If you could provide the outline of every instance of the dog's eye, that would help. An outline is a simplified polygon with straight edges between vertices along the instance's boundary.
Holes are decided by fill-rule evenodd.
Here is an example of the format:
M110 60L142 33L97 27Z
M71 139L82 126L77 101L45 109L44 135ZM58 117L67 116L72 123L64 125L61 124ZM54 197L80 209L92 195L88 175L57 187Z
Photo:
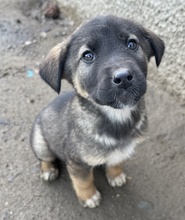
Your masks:
M132 39L133 40L129 40L127 44L127 47L131 50L136 50L138 47L138 45L136 41Z
M89 62L93 61L95 57L93 53L89 51L85 51L82 56L82 60L86 62Z

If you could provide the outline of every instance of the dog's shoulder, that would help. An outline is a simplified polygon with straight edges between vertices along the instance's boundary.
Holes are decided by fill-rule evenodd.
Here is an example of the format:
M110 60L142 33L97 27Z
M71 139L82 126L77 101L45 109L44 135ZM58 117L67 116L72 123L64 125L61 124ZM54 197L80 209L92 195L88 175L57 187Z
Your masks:
M65 108L68 103L71 103L74 98L76 93L75 92L74 90L72 90L64 92L61 94L50 103L48 107L51 108L56 111L61 111L61 109Z
M58 96L48 105L38 114L37 118L39 118L36 120L39 120L47 122L47 121L53 123L53 122L55 119L60 121L63 119L64 121L67 113L68 115L68 110L70 107L70 105L76 94L74 90L69 90L71 91L64 92Z

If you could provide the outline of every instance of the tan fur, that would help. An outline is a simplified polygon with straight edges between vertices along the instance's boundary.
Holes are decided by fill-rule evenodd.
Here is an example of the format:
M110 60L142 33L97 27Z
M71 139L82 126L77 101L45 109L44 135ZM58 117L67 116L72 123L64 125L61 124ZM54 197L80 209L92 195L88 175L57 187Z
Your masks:
M122 164L119 164L119 165L107 167L106 170L107 175L110 179L114 179L120 175L122 172L123 174L123 168Z
M61 51L65 50L67 45L68 45L69 41L70 41L70 37L69 37L63 41L60 43L59 43L51 49L46 57L46 59L50 60L49 59L53 60L51 59L56 59L58 63L59 59L59 58Z
M63 42L58 44L51 49L45 59L45 61L50 63L50 67L54 66L52 65L55 64L58 66L57 64L58 64L60 54L61 50L65 49L66 45L67 45L67 41L63 41Z
M86 98L88 98L88 93L82 88L81 84L78 79L78 75L77 74L74 78L74 86L79 94L83 97Z
M41 164L41 170L43 173L46 172L50 171L52 168L55 169L55 167L53 163L54 162L48 162L42 161Z
M89 174L86 178L80 178L80 177L69 172L71 180L72 180L73 186L75 190L75 191L80 203L82 203L87 200L91 198L92 198L93 194L94 196L96 192L96 187L94 186L94 182L93 171L91 170Z

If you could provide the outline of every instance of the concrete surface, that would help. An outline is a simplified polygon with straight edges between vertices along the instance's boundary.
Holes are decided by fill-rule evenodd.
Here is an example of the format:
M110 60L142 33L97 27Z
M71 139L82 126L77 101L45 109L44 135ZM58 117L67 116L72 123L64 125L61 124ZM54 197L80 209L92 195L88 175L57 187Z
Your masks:
M147 101L149 120L149 130L146 141L138 147L134 157L125 163L125 170L129 177L128 182L124 187L113 189L108 185L102 168L97 168L95 172L97 188L101 191L103 198L102 205L94 210L82 208L78 203L64 166L60 179L50 184L44 183L39 179L39 164L32 152L29 145L29 135L32 123L37 113L57 95L41 80L38 74L38 66L43 57L52 46L61 41L72 32L79 21L78 12L74 12L77 3L63 7L64 20L52 20L44 21L42 17L40 1L12 0L6 1L0 0L0 118L0 220L73 220L96 220L105 220L109 219L122 220L185 220L185 214L185 107L182 101L176 96L171 96L156 82L159 75L171 64L171 69L176 68L165 58L158 72L154 71L157 77L150 77L148 84ZM70 88L68 84L63 81L62 86L63 90ZM137 2L130 1L132 9ZM179 66L179 71L183 72L183 66ZM152 76L153 67L149 72ZM99 1L100 7L104 1ZM162 35L161 28L158 32ZM169 82L166 81L166 89ZM149 22L153 18L148 18Z

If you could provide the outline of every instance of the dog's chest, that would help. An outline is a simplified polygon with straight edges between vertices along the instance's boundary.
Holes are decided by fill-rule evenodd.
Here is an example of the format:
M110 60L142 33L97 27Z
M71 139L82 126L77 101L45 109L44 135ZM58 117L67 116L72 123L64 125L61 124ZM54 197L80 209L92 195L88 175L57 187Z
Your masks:
M137 144L133 142L131 143L124 148L122 149L116 149L109 154L106 158L106 164L109 166L113 166L118 164L122 162L127 159L129 159L134 152L134 150L136 145Z
M110 151L106 152L101 151L103 152L96 151L93 153L86 154L84 160L88 165L92 166L96 166L104 164L106 164L109 166L113 166L118 164L131 157L131 156L134 152L135 146L136 146L136 142L131 142L131 143L126 146L125 146L121 148L120 147ZM106 149L106 146L105 147Z
M120 110L111 108L112 107L104 106L100 108L106 119L104 122L103 120L96 124L98 128L93 130L95 131L91 133L91 143L89 148L86 148L86 153L83 157L84 161L91 166L95 166L105 164L109 166L113 166L118 164L131 157L134 151L135 147L139 141L132 137L134 131L136 127L140 120L140 114L136 121L131 112L135 110L134 106L133 108L126 107Z

